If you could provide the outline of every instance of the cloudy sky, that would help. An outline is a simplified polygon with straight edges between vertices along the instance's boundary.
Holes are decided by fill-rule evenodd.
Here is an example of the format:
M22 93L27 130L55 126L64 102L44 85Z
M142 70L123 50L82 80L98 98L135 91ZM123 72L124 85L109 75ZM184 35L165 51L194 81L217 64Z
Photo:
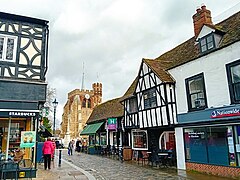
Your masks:
M194 33L193 29L192 16L195 12L196 8L204 4L211 10L214 24L219 22L235 12L240 11L240 0L180 0L20 0L1 0L1 9L0 11L10 13L42 19L49 21L50 36L49 51L49 67L47 75L47 80L50 87L56 89L59 105L57 109L57 119L60 123L64 105L67 100L67 93L73 90L82 88L83 64L84 62L84 89L91 89L92 83L99 81L103 84L103 102L123 95L137 74L142 58L155 58L179 44L192 37Z

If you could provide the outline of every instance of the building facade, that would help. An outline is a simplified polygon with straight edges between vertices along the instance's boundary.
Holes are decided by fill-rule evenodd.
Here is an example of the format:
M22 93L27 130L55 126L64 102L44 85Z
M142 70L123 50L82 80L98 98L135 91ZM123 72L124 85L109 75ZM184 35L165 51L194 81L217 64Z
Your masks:
M193 47L195 50L179 59L182 63L176 64L167 71L172 75L176 82L176 90L178 118L178 127L176 127L177 157L179 169L195 170L209 173L217 175L239 177L240 171L240 143L239 139L240 135L240 93L240 57L239 53L240 43L240 33L239 28L240 22L239 18L240 14L239 12L219 23L214 25L211 20L211 12L205 8L207 6L202 6L193 16L195 35L192 39L184 43L190 46L184 49L189 50ZM181 51L182 43L176 51ZM187 55L191 55L193 58Z
M1 158L8 159L12 157L8 156L19 147L24 148L25 152L25 158L29 159L30 158L36 165L34 157L36 157L33 152L38 152L32 149L37 147L36 138L38 126L39 111L46 101L46 91L47 85L45 77L47 70L48 42L49 31L48 28L48 21L28 17L5 13L0 12L0 95L0 145L1 151L4 156ZM35 136L25 137L23 141L26 131ZM26 146L28 143L29 147Z
M171 50L154 59L143 59L138 75L126 93L123 99L124 107L124 124L125 132L128 133L129 143L133 150L145 150L154 152L154 149L169 149L176 148L177 164L178 169L193 170L210 173L217 175L239 177L240 171L240 150L239 146L240 128L240 111L239 106L240 100L239 96L240 88L240 58L239 54L240 40L240 33L239 29L240 21L240 12L237 13L217 24L213 24L211 17L211 13L204 4L193 15L194 36Z
M63 111L61 127L62 132L61 133L62 138L64 138L67 132L68 131L69 131L70 139L74 139L80 137L80 133L84 128L89 117L92 112L94 107L102 102L102 84L100 83L93 83L92 86L92 90L84 90L76 89L68 93L68 99L64 107Z

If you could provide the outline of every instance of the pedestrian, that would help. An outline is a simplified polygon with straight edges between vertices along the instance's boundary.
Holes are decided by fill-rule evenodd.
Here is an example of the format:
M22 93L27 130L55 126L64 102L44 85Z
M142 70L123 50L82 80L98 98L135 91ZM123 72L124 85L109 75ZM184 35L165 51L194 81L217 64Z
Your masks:
M77 138L76 145L76 150L78 153L79 154L81 150L81 141L78 139Z
M53 148L53 152L51 158L52 162L54 159L55 152L56 146L56 144L54 139L52 139Z
M57 149L59 149L60 148L60 144L58 139L55 139L55 144Z
M73 155L74 144L74 140L73 140L69 142L68 147L68 155Z
M46 141L44 143L42 149L42 151L44 159L44 167L46 171L47 167L50 171L51 167L51 156L53 155L54 151L53 142L52 144L51 140L49 136Z

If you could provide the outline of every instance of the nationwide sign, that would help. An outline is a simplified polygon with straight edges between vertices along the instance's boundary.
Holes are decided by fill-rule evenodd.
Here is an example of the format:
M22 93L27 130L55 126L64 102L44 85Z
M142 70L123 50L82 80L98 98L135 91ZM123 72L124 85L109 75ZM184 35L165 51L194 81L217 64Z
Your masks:
M238 108L232 108L234 109L222 110L214 110L211 114L211 118L218 118L227 117L236 116L240 116L240 109Z

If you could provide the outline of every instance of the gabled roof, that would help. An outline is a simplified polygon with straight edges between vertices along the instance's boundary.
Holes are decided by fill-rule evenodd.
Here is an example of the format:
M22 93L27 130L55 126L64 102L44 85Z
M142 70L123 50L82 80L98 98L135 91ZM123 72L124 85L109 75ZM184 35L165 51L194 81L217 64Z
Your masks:
M171 50L163 54L157 58L155 60L159 62L159 66L161 66L161 63L167 60L173 62L168 65L170 66L165 68L165 70L167 70L191 61L205 55L201 55L198 50L197 46L195 46L195 37L193 37L188 40ZM215 51L227 46L235 42L240 41L240 12L238 12L225 20L219 23L214 26L215 28L222 32L225 32L221 41L218 48Z
M195 36L186 41L167 52L158 57L154 59L143 59L143 62L146 63L163 82L174 82L174 80L168 72L169 69L173 68L186 63L194 60L202 56L205 56L200 54L197 46L196 45ZM225 20L215 25L207 25L210 27L216 30L218 34L219 33L222 33L223 37L218 48L215 51L227 46L235 42L240 41L240 12L238 12L233 15ZM136 90L137 80L139 78L136 78L127 91L123 97L122 100L126 99L132 95L133 95L135 88Z
M122 104L120 102L120 98L115 98L117 99L113 99L106 102L98 105L94 107L94 108L87 122L87 124L99 121L106 120L107 118L116 117L122 117L124 114L124 108Z

